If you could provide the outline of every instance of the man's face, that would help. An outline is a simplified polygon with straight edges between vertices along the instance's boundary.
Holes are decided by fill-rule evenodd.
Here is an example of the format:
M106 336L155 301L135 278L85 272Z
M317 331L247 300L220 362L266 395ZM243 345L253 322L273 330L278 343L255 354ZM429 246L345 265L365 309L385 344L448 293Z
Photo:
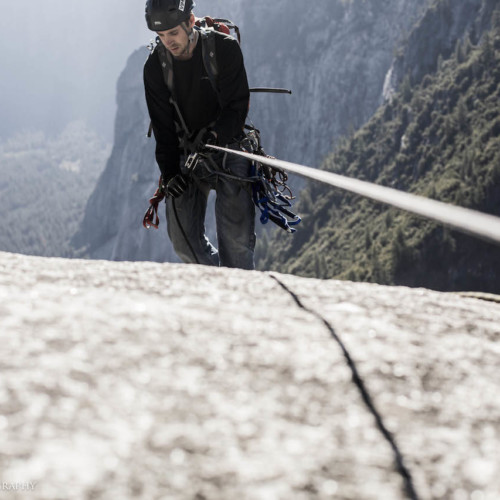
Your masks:
M187 33L192 29L191 20L190 18L189 21L183 24L183 26L179 25L169 30L157 32L158 35L162 43L175 58L185 54L189 42Z

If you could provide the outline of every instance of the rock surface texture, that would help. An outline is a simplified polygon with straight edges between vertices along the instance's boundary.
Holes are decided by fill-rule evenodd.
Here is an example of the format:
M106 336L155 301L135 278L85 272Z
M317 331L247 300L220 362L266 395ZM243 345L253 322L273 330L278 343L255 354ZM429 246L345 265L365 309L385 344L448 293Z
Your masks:
M0 498L14 499L252 499L405 499L404 483L394 464L394 451L380 432L355 383L345 354L351 357L369 395L399 449L420 498L495 500L500 490L500 342L500 304L419 289L395 288L349 282L312 280L283 275L172 264L61 260L0 253L0 370ZM27 492L18 486L32 482L35 488Z

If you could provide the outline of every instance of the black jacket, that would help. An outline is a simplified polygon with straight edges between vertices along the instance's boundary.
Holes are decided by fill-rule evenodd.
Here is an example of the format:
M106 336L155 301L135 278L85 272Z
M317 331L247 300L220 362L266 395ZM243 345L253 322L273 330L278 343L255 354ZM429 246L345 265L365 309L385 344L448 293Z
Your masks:
M218 133L218 144L223 145L233 142L234 138L241 134L245 121L249 104L249 88L241 50L237 41L231 37L216 32L215 42L218 71L217 83L219 91L219 96L214 90L208 78L202 59L202 42L199 38L192 58L186 61L174 60L174 84L178 105L190 131L194 133L215 122L213 129ZM148 59L144 67L144 79L146 99L156 141L156 159L164 179L169 178L179 172L180 148L174 120L175 111L170 101L170 92L165 84L158 54L155 50Z

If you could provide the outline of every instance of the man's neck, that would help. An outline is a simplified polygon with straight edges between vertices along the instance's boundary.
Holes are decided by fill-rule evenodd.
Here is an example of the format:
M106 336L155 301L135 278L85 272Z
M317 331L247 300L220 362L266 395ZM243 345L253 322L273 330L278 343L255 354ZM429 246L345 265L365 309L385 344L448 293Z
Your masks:
M196 48L199 37L199 33L195 30L194 31L194 37L193 42L189 43L187 52L175 58L176 59L181 61L185 61L191 59L193 55L195 48Z

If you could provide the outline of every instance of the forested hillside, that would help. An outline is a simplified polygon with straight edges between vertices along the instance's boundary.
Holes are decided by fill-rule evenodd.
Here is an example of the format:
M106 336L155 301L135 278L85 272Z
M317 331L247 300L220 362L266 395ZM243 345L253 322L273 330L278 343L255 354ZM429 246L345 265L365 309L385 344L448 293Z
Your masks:
M76 122L71 124L56 138L46 138L43 133L26 133L20 134L0 145L0 250L44 256L72 256L69 241L82 219L85 206L109 155L110 148L93 133L89 132L82 123Z
M492 30L486 33L475 47L468 35L457 44L453 55L448 59L439 58L436 71L427 75L415 86L408 77L392 99L380 108L372 119L353 136L340 142L321 168L500 216L500 14L497 9L493 17ZM294 237L280 233L261 245L260 268L271 268L300 275L427 287L446 290L471 289L500 292L500 252L499 248L456 233L435 224L337 190L328 191L319 184L311 184L301 194L297 207L305 219L300 230Z

